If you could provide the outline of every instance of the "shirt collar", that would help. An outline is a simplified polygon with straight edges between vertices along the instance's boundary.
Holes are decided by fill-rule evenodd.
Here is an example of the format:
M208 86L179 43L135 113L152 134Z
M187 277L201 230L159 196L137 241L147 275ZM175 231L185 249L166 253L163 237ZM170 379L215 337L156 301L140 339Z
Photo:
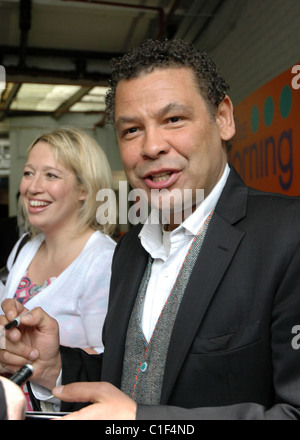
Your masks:
M171 238L184 231L186 235L197 235L202 225L208 216L215 208L227 180L230 170L228 164L226 164L223 174L211 192L201 203L196 210L175 229L171 234ZM152 211L151 221L146 221L138 236L144 249L154 258L164 257L165 253L162 238L162 226L159 222L159 214Z
M224 171L221 177L213 189L209 194L202 202L198 207L179 227L184 227L188 234L197 235L201 226L209 215L215 208L227 180L230 170L228 164L226 164Z

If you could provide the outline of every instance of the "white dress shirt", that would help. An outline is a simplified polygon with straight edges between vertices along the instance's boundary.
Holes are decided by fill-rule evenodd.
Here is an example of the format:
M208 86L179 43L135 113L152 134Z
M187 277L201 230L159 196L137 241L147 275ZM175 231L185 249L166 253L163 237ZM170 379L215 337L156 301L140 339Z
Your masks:
M151 274L144 301L143 315L141 323L145 338L149 341L161 312L164 305L171 291L185 257L192 242L195 237L208 216L214 210L228 177L230 170L228 163L219 181L210 193L190 216L174 230L170 232L164 231L161 224L145 223L139 234L142 246L150 254L153 259Z

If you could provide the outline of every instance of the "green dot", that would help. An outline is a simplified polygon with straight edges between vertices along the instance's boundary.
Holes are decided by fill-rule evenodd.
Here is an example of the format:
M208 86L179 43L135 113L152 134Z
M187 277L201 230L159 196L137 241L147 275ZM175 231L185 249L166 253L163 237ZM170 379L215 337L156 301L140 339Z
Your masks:
M251 128L253 133L256 133L258 129L259 123L259 114L258 107L255 105L254 105L251 112Z
M272 124L274 115L274 104L273 100L271 96L268 96L265 102L264 109L264 119L265 123L268 127Z
M285 86L282 91L281 93L280 100L280 113L283 118L287 118L290 112L292 105L292 92L290 87L289 86Z

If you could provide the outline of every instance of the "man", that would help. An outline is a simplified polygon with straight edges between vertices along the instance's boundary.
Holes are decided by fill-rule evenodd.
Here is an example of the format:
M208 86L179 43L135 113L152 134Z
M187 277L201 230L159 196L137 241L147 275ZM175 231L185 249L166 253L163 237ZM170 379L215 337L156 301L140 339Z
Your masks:
M78 412L72 413L68 418L142 419L300 419L300 384L299 353L292 347L293 327L300 323L300 205L297 199L263 193L247 188L227 162L228 142L235 133L232 102L227 95L227 85L208 56L182 41L149 41L114 62L110 92L107 98L108 113L115 123L123 165L131 185L146 192L150 202L153 190L164 190L155 207L161 209L169 191L178 190L184 203L185 190L192 190L192 213L181 221L177 220L181 197L170 199L169 224L147 224L134 227L118 244L113 261L109 308L103 334L105 349L103 357L88 356L83 351L64 347L58 348L58 331L56 323L38 308L22 318L21 332L15 329L8 333L7 349L0 352L0 363L12 371L30 359L35 365L34 381L50 389L56 384L61 370L60 383L69 385L54 388L53 394L62 400L61 411L72 411L92 402ZM3 325L25 310L13 301L7 301L2 305L5 315L0 320ZM197 208L196 189L204 189L204 200Z

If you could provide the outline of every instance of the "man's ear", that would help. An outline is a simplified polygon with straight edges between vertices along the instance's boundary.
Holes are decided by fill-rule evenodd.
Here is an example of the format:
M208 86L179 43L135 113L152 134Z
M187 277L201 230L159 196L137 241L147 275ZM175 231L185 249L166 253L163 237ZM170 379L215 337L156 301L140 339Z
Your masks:
M233 105L231 99L226 95L222 102L219 105L216 114L216 121L219 127L220 135L222 140L225 141L232 139L235 133L235 123L233 113Z

